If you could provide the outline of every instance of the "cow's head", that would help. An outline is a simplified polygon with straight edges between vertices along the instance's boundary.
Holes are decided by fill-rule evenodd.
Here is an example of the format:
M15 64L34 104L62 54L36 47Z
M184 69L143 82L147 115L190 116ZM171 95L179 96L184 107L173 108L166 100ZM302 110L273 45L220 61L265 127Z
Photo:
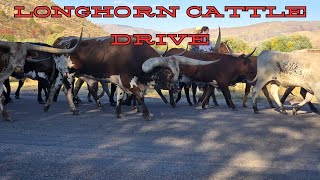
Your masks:
M28 52L32 51L49 52L47 53L58 54L70 54L74 52L77 48L82 38L82 32L81 30L81 35L78 42L73 48L69 49L61 49L38 45L28 43L16 42L12 42L0 41L0 48L8 49L8 57L7 55L8 61L8 67L6 68L6 72L4 72L4 74L1 78L1 80L5 78L8 78L13 72L18 76L24 73L24 69L25 61L28 55Z
M195 66L203 65L207 65L218 61L202 61L185 57L181 56L173 55L174 56L164 57L159 57L151 58L144 62L142 66L142 70L146 73L152 73L153 75L153 80L155 80L157 86L161 89L165 89L169 90L178 91L179 89L179 77L180 71L179 64Z
M254 49L251 53L247 55L243 54L236 57L239 62L238 67L240 71L241 74L238 79L238 82L245 82L248 80L253 79L256 75L257 68L256 65L256 61L254 61L254 57L252 56L254 53L256 49Z

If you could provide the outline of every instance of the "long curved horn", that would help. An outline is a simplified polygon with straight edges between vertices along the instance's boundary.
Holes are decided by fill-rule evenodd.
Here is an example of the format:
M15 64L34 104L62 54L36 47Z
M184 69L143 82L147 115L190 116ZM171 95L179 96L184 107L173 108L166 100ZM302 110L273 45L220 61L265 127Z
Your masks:
M5 80L9 78L14 71L13 67L14 66L10 65L9 66L4 72L0 74L0 82L4 82Z
M33 63L45 61L52 59L51 57L47 57L49 58L39 59L27 58L25 59L29 62L35 62Z
M219 34L215 45L214 52L220 52L221 37L221 31L219 26Z
M187 51L188 47L188 44L186 48L182 53L176 54L174 55L176 56L181 56Z
M174 55L173 57L180 63L186 65L195 65L193 66L200 65L207 65L219 62L221 60L219 59L212 61L205 61L189 58L182 56L178 56Z
M155 67L160 66L168 66L168 61L162 57L154 57L156 58L151 58L144 62L142 66L142 70L146 73L151 72Z
M0 47L3 47L8 48L12 46L14 42L0 41Z
M257 74L254 79L251 81L249 80L245 80L245 83L247 83L251 84L256 82L258 77Z
M73 48L69 49L62 49L50 47L43 46L39 45L29 44L29 45L28 49L31 50L41 51L50 53L55 54L69 54L73 52L77 49L80 44L81 40L82 40L83 28L82 28L80 36L80 38L79 38L77 43Z
M168 47L169 49L168 45L168 43L165 51L165 52L160 56L165 57L168 51Z
M244 57L244 58L248 58L252 56L256 50L256 48L252 51L254 52L252 52Z

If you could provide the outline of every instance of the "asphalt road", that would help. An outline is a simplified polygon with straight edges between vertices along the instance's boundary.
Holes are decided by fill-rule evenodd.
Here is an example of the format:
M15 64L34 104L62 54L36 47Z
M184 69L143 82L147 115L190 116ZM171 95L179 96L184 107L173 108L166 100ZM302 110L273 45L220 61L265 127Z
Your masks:
M84 103L80 106L81 116L74 116L69 111L65 98L61 95L58 103L54 104L48 113L43 112L41 105L37 104L35 96L23 96L7 107L15 122L0 121L0 179L184 179L276 179L320 179L320 116L311 112L306 108L297 116L283 115L268 107L265 101L258 103L262 113L258 115L253 113L251 108L242 108L239 100L235 100L240 111L234 112L226 107L225 103L220 99L220 106L203 110L198 107L190 107L184 102L179 103L177 109L172 109L169 105L162 103L160 99L148 99L147 104L153 116L153 120L149 122L143 120L141 114L134 113L128 106L123 108L124 116L120 119L115 118L115 109L107 104L105 99L105 109L99 110L94 103Z

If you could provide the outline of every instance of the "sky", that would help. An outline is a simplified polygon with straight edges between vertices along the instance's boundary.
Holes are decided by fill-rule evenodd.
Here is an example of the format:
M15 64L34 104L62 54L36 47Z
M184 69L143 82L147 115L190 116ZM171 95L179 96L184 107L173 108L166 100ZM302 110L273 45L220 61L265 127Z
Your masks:
M155 6L163 6L167 8L170 6L180 6L180 9L177 14L177 18L151 18L147 17L143 18L116 18L118 17L110 18L88 18L91 22L99 24L117 24L156 30L163 32L175 32L187 28L191 28L199 26L208 26L212 28L223 27L232 27L243 26L262 22L273 21L320 21L320 0L160 0L93 0L51 0L60 6L121 6L125 5L130 7L135 6L150 6L154 8L154 12L158 12L155 8ZM307 18L265 18L265 13L262 12L262 18L250 18L250 13L246 12L241 14L241 18L229 18L230 11L225 13L224 9L225 6L277 6L276 14L277 12L285 11L285 6L307 6ZM206 6L215 6L220 12L226 14L225 18L191 18L186 15L186 9L191 6L203 6L204 11Z

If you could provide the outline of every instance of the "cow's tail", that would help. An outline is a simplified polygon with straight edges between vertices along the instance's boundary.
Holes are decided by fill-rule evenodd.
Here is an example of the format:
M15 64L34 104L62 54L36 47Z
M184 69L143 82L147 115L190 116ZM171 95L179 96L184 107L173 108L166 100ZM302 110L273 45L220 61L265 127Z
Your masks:
M254 79L252 81L248 80L245 81L245 83L253 84L254 83L257 81L258 76L256 75Z

